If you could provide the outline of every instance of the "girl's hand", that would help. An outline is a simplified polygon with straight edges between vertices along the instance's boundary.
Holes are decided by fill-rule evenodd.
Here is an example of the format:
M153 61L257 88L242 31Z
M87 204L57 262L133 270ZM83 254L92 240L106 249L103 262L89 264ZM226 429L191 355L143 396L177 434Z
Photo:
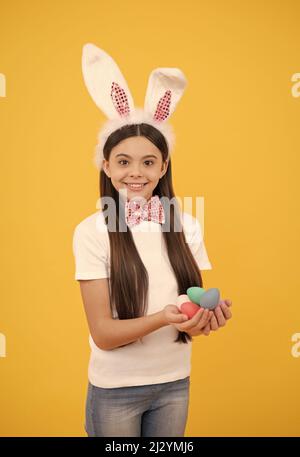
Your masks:
M212 316L213 316L213 312L203 308L199 307L199 311L190 319L185 321L182 316L186 316L178 310L180 309L175 305L167 305L164 309L165 315L168 323L174 325L179 331L184 332L191 334L190 331L195 335L199 335L209 322Z
M216 318L219 327L225 326L227 320L231 318L232 314L229 308L232 304L231 300L225 299L226 300L221 300L218 305L214 310L214 314Z
M224 299L226 300L221 300L218 305L214 310L214 314L211 319L210 321L204 329L202 333L203 335L208 336L210 333L210 331L214 331L218 330L218 328L223 326L227 323L225 322L232 317L232 314L229 308L232 304L232 300ZM195 335L190 335L193 336Z
M166 305L163 311L164 322L166 325L171 324L179 324L187 321L188 317L188 316L180 312L180 311L176 305L170 304L171 305Z

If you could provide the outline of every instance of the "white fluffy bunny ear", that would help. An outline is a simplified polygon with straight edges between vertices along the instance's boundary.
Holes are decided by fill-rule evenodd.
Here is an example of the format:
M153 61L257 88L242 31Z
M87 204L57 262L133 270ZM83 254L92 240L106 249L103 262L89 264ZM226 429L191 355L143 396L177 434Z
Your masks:
M121 72L118 66L111 56L101 49L91 43L88 43L83 46L82 59L82 70L85 84L93 100L100 110L110 119L125 117L131 113L134 109L134 102L126 81Z
M145 98L144 109L151 114L156 121L165 121L174 111L177 104L182 96L186 86L187 81L182 71L177 68L156 68L150 74Z

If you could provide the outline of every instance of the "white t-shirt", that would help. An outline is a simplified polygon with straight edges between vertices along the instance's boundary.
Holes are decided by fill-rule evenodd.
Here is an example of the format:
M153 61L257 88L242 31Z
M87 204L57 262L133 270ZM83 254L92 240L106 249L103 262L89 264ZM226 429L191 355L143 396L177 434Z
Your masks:
M179 331L172 325L168 325L146 335L142 339L125 346L107 350L99 349L89 333L89 342L91 350L88 371L88 378L91 384L104 388L109 388L144 385L169 382L185 378L190 375L191 367L191 351L192 343L174 343ZM142 261L148 273L149 279L149 294L147 315L155 313L161 310L168 304L175 304L178 295L176 278L169 261L166 249L163 242L163 233L160 224L150 221L144 221L131 228L133 238ZM75 228L73 238L73 252L75 259L75 280L110 278L110 257L109 236L102 212L100 210L83 219ZM200 270L211 269L212 267L208 258L202 235L201 227L197 219L187 213L182 213L182 221L185 237L195 258ZM114 309L113 318L117 318L117 313Z

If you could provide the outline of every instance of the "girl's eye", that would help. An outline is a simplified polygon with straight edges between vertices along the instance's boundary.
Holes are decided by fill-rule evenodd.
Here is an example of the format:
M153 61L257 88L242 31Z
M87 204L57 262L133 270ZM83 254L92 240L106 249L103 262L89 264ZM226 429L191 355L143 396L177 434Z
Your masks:
M124 159L122 160L121 160L117 163L122 164L122 162L128 162L128 161ZM148 160L143 163L150 162L153 164L153 161L149 160Z

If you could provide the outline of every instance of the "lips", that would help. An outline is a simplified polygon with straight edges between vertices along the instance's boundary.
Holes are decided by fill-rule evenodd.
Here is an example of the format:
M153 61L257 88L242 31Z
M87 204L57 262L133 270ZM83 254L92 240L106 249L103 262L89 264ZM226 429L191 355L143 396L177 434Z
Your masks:
M144 187L146 187L144 186L148 183L124 183L126 186L132 189L140 189Z

